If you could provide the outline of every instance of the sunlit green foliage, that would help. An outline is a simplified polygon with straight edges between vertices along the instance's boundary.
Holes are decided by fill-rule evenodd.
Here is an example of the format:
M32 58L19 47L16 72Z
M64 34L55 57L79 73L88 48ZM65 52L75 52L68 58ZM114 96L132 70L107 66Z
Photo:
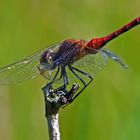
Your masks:
M93 37L98 37L103 36L113 31L140 15L140 1L136 0L106 0L55 0L7 0L3 1L0 1L0 66L19 60L29 55L42 48L68 38L76 38L89 39ZM75 102L60 112L60 124L62 140L140 140L140 62L140 28L139 26L105 46L110 49L123 58L129 67L126 71L118 65L110 60L109 63L102 71L97 74L93 82ZM41 89L48 82L40 77L15 86L4 86L0 87L0 139L11 140L43 140L48 139L47 124L44 115L44 104L43 95Z

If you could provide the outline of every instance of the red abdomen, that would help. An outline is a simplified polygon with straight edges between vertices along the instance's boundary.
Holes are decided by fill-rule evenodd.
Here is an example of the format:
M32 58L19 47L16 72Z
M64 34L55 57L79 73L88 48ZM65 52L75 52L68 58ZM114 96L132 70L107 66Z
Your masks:
M130 22L114 32L104 37L100 38L94 38L90 40L87 44L87 45L89 48L93 48L93 52L94 54L94 49L100 50L98 49L100 49L107 43L112 40L116 38L120 35L126 32L136 26L140 24L140 17L138 17L136 18Z

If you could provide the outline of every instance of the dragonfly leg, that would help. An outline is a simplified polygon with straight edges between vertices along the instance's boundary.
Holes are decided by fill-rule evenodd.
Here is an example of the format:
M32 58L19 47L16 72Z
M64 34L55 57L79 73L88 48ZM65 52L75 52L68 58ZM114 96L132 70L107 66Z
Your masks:
M60 66L58 64L58 69L53 79L50 83L51 84L53 84L55 82L60 70Z
M64 85L56 89L56 91L63 90L65 90L67 85L68 85L68 79L65 67L63 68L62 69L60 79L63 77L64 83Z
M61 71L60 77L57 79L55 80L57 81L61 80L63 76Z
M73 97L69 100L70 103L74 101L82 92L93 80L92 76L91 76L88 74L76 68L71 66L70 64L69 66L68 66L71 72L83 83L84 87ZM88 77L90 80L87 84L85 81L74 71L76 71Z
M48 87L52 86L52 85L55 81L58 75L60 70L60 66L58 64L58 69L52 81L49 83L44 87L42 88L45 89L45 88L48 89Z

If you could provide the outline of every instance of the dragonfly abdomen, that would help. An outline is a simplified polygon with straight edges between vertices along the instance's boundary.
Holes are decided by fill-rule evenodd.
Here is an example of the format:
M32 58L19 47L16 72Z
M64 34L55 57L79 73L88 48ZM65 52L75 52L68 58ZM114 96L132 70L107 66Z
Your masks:
M119 29L109 35L108 35L105 37L104 38L105 41L108 42L122 34L128 31L136 26L140 24L140 17L139 17L137 18L136 18L130 22Z
M94 38L90 40L87 44L88 47L99 50L100 49L107 43L112 40L116 38L120 35L128 31L136 26L140 24L140 17L138 17L136 18L130 22L114 32L104 37L100 38ZM94 49L93 52L94 54Z

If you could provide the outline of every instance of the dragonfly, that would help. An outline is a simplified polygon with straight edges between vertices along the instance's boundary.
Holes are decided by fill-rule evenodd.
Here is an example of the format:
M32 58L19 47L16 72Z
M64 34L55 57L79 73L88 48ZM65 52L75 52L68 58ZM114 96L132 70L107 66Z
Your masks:
M136 26L140 24L140 17L138 17L133 20L127 24L123 26L114 32L106 36L99 38L94 38L88 41L89 40L75 39L68 39L56 44L38 51L32 55L22 60L4 67L0 68L0 84L13 84L33 78L39 75L41 75L47 79L49 80L48 85L52 85L60 80L64 83L56 89L58 90L62 90L66 89L66 88L69 83L71 77L68 77L67 71L69 70L73 75L78 80L83 84L83 88L73 97L71 98L69 102L71 102L82 93L82 92L93 80L94 75L107 64L108 57L115 61L119 63L122 67L127 68L127 65L123 63L119 57L110 51L104 48L104 46L112 40ZM83 75L89 79L88 83L79 75Z

